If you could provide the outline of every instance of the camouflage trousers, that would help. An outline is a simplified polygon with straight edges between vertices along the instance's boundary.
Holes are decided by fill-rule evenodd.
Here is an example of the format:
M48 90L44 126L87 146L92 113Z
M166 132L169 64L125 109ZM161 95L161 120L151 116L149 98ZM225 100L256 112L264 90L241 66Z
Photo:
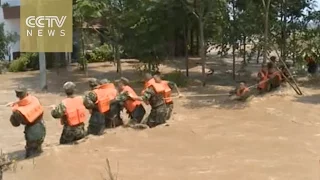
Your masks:
M166 103L155 108L152 108L150 113L147 119L147 120L146 124L151 128L152 128L165 123L166 121L167 112L167 108Z
M144 107L142 106L144 105L140 105L136 107L133 111L134 112L129 113L129 117L130 119L129 124L132 124L141 123L142 120L146 112Z
M173 107L173 102L171 103L166 104L167 108L167 111L166 120L169 120L170 119L172 115L173 109L174 105Z
M104 133L105 125L105 115L97 110L93 110L91 116L89 120L88 133L88 134L97 135L102 135Z
M110 104L110 109L105 115L105 127L108 128L112 128L117 127L123 125L123 121L120 115L121 109L122 111L122 106L117 102Z
M25 128L24 135L25 133L26 147L25 145L26 153L26 158L42 153L42 145L44 141L46 134L46 129L42 120L40 120L40 121L32 125L26 125Z
M60 139L60 144L68 144L74 142L83 138L86 136L85 127L83 122L82 124L75 126L64 125L62 133Z
M281 83L280 79L277 77L273 77L275 78L270 79L269 84L269 91L271 91L279 87L280 87Z

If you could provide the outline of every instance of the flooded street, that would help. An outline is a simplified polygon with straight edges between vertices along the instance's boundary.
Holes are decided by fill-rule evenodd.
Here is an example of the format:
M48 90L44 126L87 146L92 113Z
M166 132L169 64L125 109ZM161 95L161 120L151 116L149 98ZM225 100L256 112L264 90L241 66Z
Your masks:
M243 107L238 108L221 105L218 100L226 97L210 98L197 97L176 99L173 118L168 121L168 125L142 131L120 128L106 131L106 135L99 137L90 137L77 145L69 146L62 146L58 145L62 127L59 122L51 117L48 107L45 116L47 135L44 145L44 153L39 157L29 160L22 160L18 162L15 171L7 171L4 175L4 180L74 180L99 180L108 179L106 168L106 159L109 159L113 173L121 180L236 180L314 180L320 178L319 156L320 152L320 114L319 110L320 90L315 88L301 89L306 93L306 97L297 97L291 88L284 88L283 92L277 92L253 99L250 103ZM24 146L23 127L15 128L11 126L9 119L11 112L9 108L2 106L8 102L15 100L15 95L11 88L20 82L27 83L31 89L37 86L37 76L35 71L22 78L22 73L1 75L0 79L2 83L0 115L1 119L0 144L3 151L17 158L24 155ZM64 96L59 95L60 88L67 78L64 74L57 75L50 73L48 77L50 93L46 94L35 94L41 101L45 105L57 104ZM87 87L85 83L79 82L79 92L83 92ZM185 89L183 93L188 94L189 89ZM211 91L210 87L205 91Z

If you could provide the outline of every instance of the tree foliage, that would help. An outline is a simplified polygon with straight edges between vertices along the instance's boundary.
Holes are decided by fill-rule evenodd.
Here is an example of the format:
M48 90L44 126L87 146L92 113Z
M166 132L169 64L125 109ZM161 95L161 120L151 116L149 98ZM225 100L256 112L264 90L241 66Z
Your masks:
M203 60L203 66L205 66L205 58L208 46L214 46L222 48L241 42L244 48L247 43L253 44L254 48L248 58L246 52L242 53L245 62L252 59L253 54L258 55L257 60L259 60L259 52L265 51L267 53L275 48L279 49L283 58L297 61L301 60L302 54L314 52L320 56L318 49L320 13L314 9L315 0L270 0L270 5L268 6L269 0L165 0L167 1L155 0L76 0L74 13L75 23L82 26L84 22L89 26L93 26L99 22L101 28L95 28L94 33L99 33L103 40L102 44L106 43L111 45L114 49L114 58L120 62L120 48L129 57L137 58L143 62L149 64L148 68L155 70L158 64L167 57L178 56L182 56L187 53L191 55L200 56ZM187 32L187 39L183 38Z

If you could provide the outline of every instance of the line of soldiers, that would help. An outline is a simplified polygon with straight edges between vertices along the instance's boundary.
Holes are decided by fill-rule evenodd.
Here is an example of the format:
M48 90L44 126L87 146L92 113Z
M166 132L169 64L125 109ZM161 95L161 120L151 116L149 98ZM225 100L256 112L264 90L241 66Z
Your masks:
M269 92L276 89L280 87L281 83L285 81L285 76L289 79L289 75L287 70L284 66L280 66L280 68L276 68L278 67L275 56L270 57L270 62L262 64L260 70L257 75L257 82L258 80L257 89L259 93L259 94L263 94L267 92ZM244 101L247 100L252 95L252 91L250 89L247 85L245 81L241 81L236 89L230 92L231 98L229 99L234 100Z
M172 89L176 89L180 97L182 96L176 84L172 82L162 80L159 73L152 76L149 72L145 76L145 80L144 89L139 97L129 84L129 80L125 78L121 78L113 83L106 79L99 80L95 79L89 80L90 92L82 96L75 96L76 85L72 82L66 82L63 87L66 97L61 103L56 106L50 106L52 109L51 114L54 119L59 119L63 127L62 133L60 139L60 144L68 144L84 138L87 135L102 135L105 129L120 126L124 124L119 113L125 108L130 118L129 122L124 127L134 127L140 124L146 124L150 129L166 122L171 116L173 108L173 101L171 95ZM46 134L46 130L43 118L44 108L41 104L38 98L29 94L24 86L20 85L15 90L18 101L6 104L12 107L12 114L10 118L11 124L15 127L25 124L26 158L42 153L42 147ZM144 119L146 111L142 104L142 101L151 106L151 111L148 117ZM84 123L87 119L87 109L90 113L89 124L86 132Z

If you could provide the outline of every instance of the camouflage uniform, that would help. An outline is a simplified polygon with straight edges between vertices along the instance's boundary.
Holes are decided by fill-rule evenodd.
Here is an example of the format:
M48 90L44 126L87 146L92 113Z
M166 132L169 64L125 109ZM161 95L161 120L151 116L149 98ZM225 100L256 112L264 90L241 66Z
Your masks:
M35 121L35 122L31 124L27 124L27 120L26 119L20 112L16 111L14 112L13 112L10 118L10 120L11 124L15 127L22 125L20 124L25 125L25 129L24 131L26 143L25 150L26 148L26 158L38 154L42 152L42 145L44 141L46 134L46 130L43 119L43 115L39 116ZM18 92L23 93L27 93L25 88L21 87L20 87L15 91Z
M123 107L120 103L121 102L113 101L110 104L110 109L105 115L105 124L106 128L112 128L117 127L123 125L123 121L120 114Z
M279 76L278 76L274 74L278 71L274 70L270 72L268 76L269 78L269 83L268 81L269 86L267 87L269 87L269 91L273 90L279 87L280 87L281 83L281 80Z
M55 109L51 111L51 113L52 117L57 119L60 118L63 125L63 130L60 139L60 144L68 144L81 139L85 137L86 135L84 122L76 126L69 126L65 115L66 108L63 103L60 103L59 105L55 107Z
M95 103L97 101L97 97L95 93L92 91L85 96L84 101L84 105L86 108L91 110L91 115L89 120L88 133L89 134L98 135L102 135L104 131L105 127L105 115L102 113L100 113Z
M147 121L146 124L151 128L155 127L166 122L167 108L162 95L161 94L157 94L153 88L147 88L144 92L142 98L145 102L149 102L152 108L150 113L147 119L145 120Z
M10 118L10 121L13 126L16 127L20 126L20 124L25 125L25 129L24 131L26 143L25 150L26 148L26 158L27 158L35 154L41 153L42 151L42 145L44 141L46 134L46 129L43 122L42 115L32 124L26 124L26 120L23 115L19 112L13 112L13 113Z
M167 108L167 113L166 120L169 120L171 117L173 110L174 104L173 106L173 101L171 101L171 102L166 104ZM173 81L168 81L168 84L171 90L172 89L175 87L176 87L176 83L172 82Z
M134 109L134 111L130 113L128 112L127 112L129 116L130 120L128 124L131 125L139 123L141 123L142 120L146 112L145 109L142 104L138 106ZM123 92L125 93L121 93L117 96L115 100L119 102L121 104L122 104L130 98L127 92Z

